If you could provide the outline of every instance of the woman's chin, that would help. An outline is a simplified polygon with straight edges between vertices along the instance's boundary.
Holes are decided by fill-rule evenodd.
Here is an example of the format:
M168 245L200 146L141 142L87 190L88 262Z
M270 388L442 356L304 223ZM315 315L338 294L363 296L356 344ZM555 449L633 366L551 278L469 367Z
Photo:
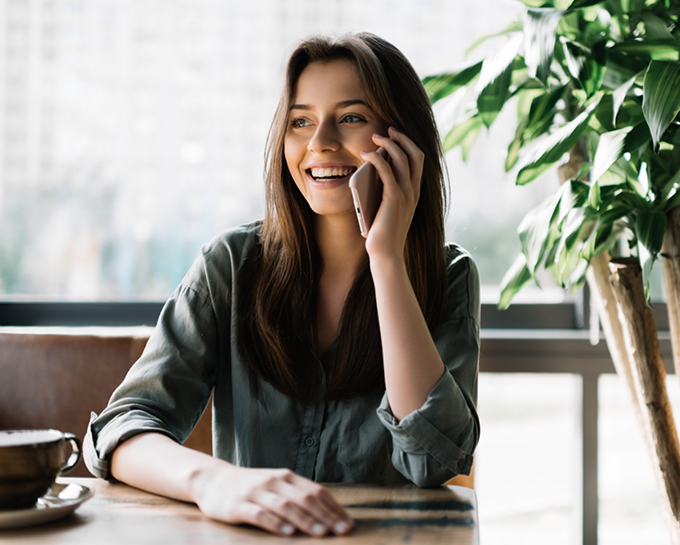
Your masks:
M351 203L346 207L338 207L337 204L333 206L313 205L309 205L313 213L319 218L323 218L332 221L346 222L358 225L358 221L352 203Z

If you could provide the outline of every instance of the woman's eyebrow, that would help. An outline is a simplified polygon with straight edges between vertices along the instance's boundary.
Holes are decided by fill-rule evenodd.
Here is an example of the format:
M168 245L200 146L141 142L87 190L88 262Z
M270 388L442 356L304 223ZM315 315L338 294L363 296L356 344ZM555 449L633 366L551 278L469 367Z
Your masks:
M342 101L336 104L336 106L341 108L350 106L358 104L361 105L367 106L364 100L360 99L349 99L351 100Z
M336 107L341 108L352 106L357 104L367 106L364 100L360 99L350 99L336 103ZM301 110L308 111L312 109L311 105L305 104L292 104L289 110Z

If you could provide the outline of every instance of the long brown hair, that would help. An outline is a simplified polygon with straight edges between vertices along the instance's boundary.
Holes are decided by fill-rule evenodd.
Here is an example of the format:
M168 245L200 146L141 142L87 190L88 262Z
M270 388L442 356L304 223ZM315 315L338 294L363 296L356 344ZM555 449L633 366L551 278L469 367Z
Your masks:
M265 215L261 237L261 253L247 265L248 269L239 287L238 312L240 319L238 345L243 358L261 377L286 394L306 402L312 400L316 383L316 298L321 260L314 234L311 209L293 181L284 158L284 141L297 80L309 63L348 59L354 64L369 107L382 119L410 137L425 154L420 196L406 241L405 259L409 277L431 332L438 325L445 301L446 285L444 214L446 201L441 144L427 95L413 67L396 47L373 34L359 33L333 38L315 36L300 42L289 58L283 92L268 136L265 160ZM326 399L339 399L373 393L384 388L381 345L374 286L367 260L358 273L346 299L341 318L336 355L327 385Z

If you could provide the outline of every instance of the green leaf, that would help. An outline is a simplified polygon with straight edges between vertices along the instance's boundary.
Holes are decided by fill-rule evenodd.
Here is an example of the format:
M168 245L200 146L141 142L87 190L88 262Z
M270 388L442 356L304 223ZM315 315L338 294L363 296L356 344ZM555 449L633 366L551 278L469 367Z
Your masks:
M664 204L664 212L667 213L674 208L678 206L680 206L680 192L678 192Z
M516 33L511 35L505 45L496 50L493 54L484 59L477 85L477 108L485 126L490 127L505 103L509 96L509 89L514 62L522 41L522 33Z
M518 125L513 139L508 148L505 164L505 171L508 172L515 164L519 156L519 151L524 143L523 133L526 127L527 118L522 118Z
M432 104L450 95L470 82L479 74L482 66L482 61L464 68L457 72L441 74L427 77L423 79L423 83L430 98Z
M581 251L581 257L588 261L594 256L606 250L609 250L616 241L623 229L623 227L620 222L615 225L615 221L620 217L611 216L608 218L602 214L598 214L595 227L586 240Z
M554 2L550 0L520 0L522 3L529 7L535 7L533 8L541 7L547 4L554 5Z
M443 142L443 148L445 152L463 143L470 134L477 134L482 125L482 119L477 115L473 115L473 116L454 127L448 132Z
M593 116L590 121L590 128L593 130L588 132L599 134L614 130L615 128L611 122L612 116L613 99L611 93L605 93L602 98ZM596 148L597 140L592 142ZM594 155L595 150L591 148L592 155ZM640 109L640 116L642 119L642 114ZM574 91L575 93L579 91Z
M559 201L560 195L560 191L556 194L551 196L542 203L527 213L518 228L519 237L522 247L522 251L526 258L527 265L533 276L543 260L546 250L552 243L555 237L556 233L554 218L556 207Z
M623 5L625 10L629 12L638 12L644 9L646 4L646 0L621 0L621 4ZM627 8L625 7L627 4Z
M583 206L587 200L590 188L587 183L576 180L571 180L562 184L557 193L559 200L557 211L556 223L561 224L566 216L570 213L572 209Z
M600 254L605 251L611 251L617 243L621 235L624 230L624 226L619 222L618 224L612 224L604 226L600 229L598 229L595 247L591 255L587 256L583 255L584 259L590 260L593 257Z
M480 92L477 98L477 108L481 118L487 128L491 126L502 109L509 95L509 88L511 77L512 67L508 66L506 70L503 72Z
M547 88L550 71L550 66L552 62L556 36L557 26L565 11L551 8L538 8L536 9L528 9L525 18L524 28L525 38L525 61L527 65L529 77L539 79Z
M591 182L596 182L611 166L616 161L621 157L626 137L633 127L627 127L622 129L602 134L600 138L595 156L591 173Z
M568 11L571 11L577 9L591 6L596 5L600 3L605 0L574 0L570 6L569 5Z
M561 286L566 287L568 280L579 266L581 259L581 251L582 245L576 243L582 238L584 232L590 233L591 226L586 224L594 224L594 222L589 220L584 220L583 209L574 209L569 220L569 232L564 232L560 241L559 248L551 270L555 279Z
M533 278L526 264L526 260L524 254L520 253L512 265L505 274L501 282L501 293L498 305L499 309L504 310L510 305L512 298Z
M624 41L613 46L610 51L625 53L631 55L647 57L653 60L664 61L677 61L680 57L680 43L675 40L661 39L663 40L646 40L642 41L638 40Z
M477 125L471 128L460 143L463 162L467 162L468 157L473 145L477 138L481 130L483 124L480 121Z
M617 50L616 45L606 49L606 61L607 69L603 84L606 88L615 89L623 84L631 78L644 71L647 67L650 59L645 55L639 56L622 52Z
M644 286L648 286L650 274L655 260L662 247L665 230L666 220L665 214L659 210L643 210L638 213L635 225L635 231L638 242L638 255L642 269Z
M617 205L612 207L608 210L600 215L600 222L604 225L611 224L625 216L631 213L632 209L627 203L617 203Z
M640 158L642 152L646 151L651 140L651 136L647 124L643 119L641 122L635 125L625 139L623 153L631 153L631 160L637 162Z
M641 202L646 202L647 192L648 188L641 183L639 179L627 178L627 182L630 189L632 189L635 194L643 201ZM642 209L648 208L648 206L644 205L639 207Z
M647 69L643 85L643 113L649 127L653 142L654 151L658 153L660 140L668 127L680 110L680 64L673 62L664 62L652 61Z
M612 94L613 98L613 125L616 126L616 120L620 109L625 99L628 92L632 86L635 82L637 75L631 78L622 85L615 89Z
M646 11L641 14L642 21L644 21L647 39L668 39L673 40L675 39L671 32L669 31L666 23L660 18L651 12Z
M625 178L621 177L617 173L610 171L605 172L598 181L598 184L602 187L607 187L618 186L626 182Z
M592 209L598 210L600 206L601 202L601 190L599 184L595 182L591 184L588 200L588 204Z
M605 67L597 62L593 59L592 51L587 47L579 43L560 37L564 55L568 70L578 84L586 93L587 97L592 96L600 87L604 79Z
M586 220L586 210L582 206L571 210L565 219L561 228L562 234L562 240L567 249L571 250L578 239L578 236Z
M598 234L598 230L596 227L586 239L580 251L580 256L584 259L588 261L591 259L595 252L597 246ZM611 231L611 226L609 228Z
M649 175L647 166L647 162L642 162L639 169L638 180L640 184L641 192L641 197L646 198L649 194L650 184L649 179Z
M520 186L530 182L554 166L576 143L587 127L590 118L601 99L601 95L595 97L584 111L571 121L558 129L541 141L537 141L533 149L522 158L521 167L518 173L516 183Z
M523 25L521 21L514 21L500 32L489 35L484 36L478 39L471 45L465 50L465 56L467 56L475 49L480 45L486 41L490 39L515 32L521 32L523 29Z
M635 165L624 157L620 157L608 170L616 174L624 181L637 181L639 173Z
M562 97L567 86L562 85L552 89L548 92L545 92L533 99L529 110L527 126L522 137L526 140L532 140L549 129L557 112L556 107L557 103Z
M667 201L674 198L677 194L678 187L680 186L680 169L673 174L673 175L665 184L661 192L661 202L664 203L664 207L668 206L667 205ZM663 209L666 211L669 209L665 208Z
M631 210L647 210L651 208L651 207L644 198L640 197L640 195L636 191L624 190L626 191L621 191L618 195L619 200L623 203L631 208Z

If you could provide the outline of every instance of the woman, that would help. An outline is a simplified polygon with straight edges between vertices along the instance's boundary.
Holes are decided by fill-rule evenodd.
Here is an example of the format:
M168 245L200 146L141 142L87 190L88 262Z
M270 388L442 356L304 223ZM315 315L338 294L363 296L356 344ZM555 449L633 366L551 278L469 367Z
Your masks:
M441 148L427 96L413 68L395 47L371 34L356 34L333 39L314 37L299 44L288 62L285 88L268 138L265 220L218 236L207 245L162 312L157 327L144 352L101 415L93 415L86 439L86 456L91 472L163 495L196 503L207 516L229 523L250 523L282 536L300 532L316 536L351 532L352 520L318 482L415 483L422 486L439 485L459 473L468 473L480 430L475 410L479 328L478 276L472 259L456 246L445 246L443 221L444 193ZM381 205L365 240L360 233L348 184L349 176L366 160L374 165L384 185ZM213 457L181 447L202 413L213 390ZM386 160L376 150L382 147L389 154Z

